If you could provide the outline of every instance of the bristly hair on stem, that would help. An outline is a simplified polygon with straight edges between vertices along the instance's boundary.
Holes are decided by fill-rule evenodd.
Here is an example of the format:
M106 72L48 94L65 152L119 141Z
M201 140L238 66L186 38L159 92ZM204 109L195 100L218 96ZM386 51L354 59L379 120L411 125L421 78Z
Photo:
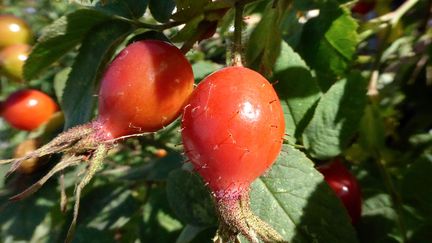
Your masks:
M250 207L249 191L244 192L246 193L241 194L239 198L224 198L216 199L217 210L220 221L219 228L213 242L234 242L238 234L241 234L245 237L252 243L258 243L260 240L266 243L287 243L287 241L274 229L269 225L254 214Z

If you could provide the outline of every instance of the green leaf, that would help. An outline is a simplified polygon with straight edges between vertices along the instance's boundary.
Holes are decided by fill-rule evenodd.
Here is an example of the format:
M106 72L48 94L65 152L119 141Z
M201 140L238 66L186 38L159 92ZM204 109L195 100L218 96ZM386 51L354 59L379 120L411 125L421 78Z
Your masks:
M287 134L297 137L301 137L301 134L312 117L316 104L321 95L321 91L315 78L313 77L309 68L303 60L289 45L284 42L282 42L280 55L276 61L274 68L274 74L273 79L277 81L275 88L278 93L281 102L287 104L284 106L284 113L291 115L295 125L294 131L286 131L289 132L295 132Z
M142 222L140 236L141 242L174 242L180 233L182 225L174 216L175 216L171 209L167 199L166 188L162 186L149 189L149 197L146 203L143 208L143 216L140 222Z
M133 167L122 175L121 179L130 180L138 180L159 181L166 181L170 172L181 167L183 159L179 153L173 151L169 151L168 156L160 159L153 160L149 162L137 167Z
M196 174L179 169L170 173L167 183L167 192L169 203L179 219L188 224L196 226L212 226L217 222L217 218L215 214L213 201L208 190L204 185L200 177Z
M57 20L52 24L45 28L37 43L32 50L24 66L24 76L27 81L37 76L42 70L48 67L65 54L81 42L87 32L93 27L105 21L109 20L110 17L100 12L89 9L81 9L72 13Z
M335 83L321 98L316 108L312 119L305 129L303 135L304 144L310 156L319 159L328 159L338 155L345 149L356 132L366 104L366 80L358 74L354 74L346 78Z
M149 5L149 9L152 15L157 21L162 22L167 22L170 18L175 7L175 1L173 0L150 0Z
M132 194L133 192L126 186L119 183L115 183L108 184L106 183L93 189L80 200L83 202L80 208L80 223L78 228L87 227L93 228L102 231L114 230L123 227L130 219L133 215L140 212L140 203Z
M52 237L56 234L55 229L56 225L50 220L50 214L54 214L58 209L56 206L58 195L54 183L48 183L36 194L38 195L20 201L14 202L7 201L7 197L3 194L0 199L1 204L0 205L1 210L0 217L0 242L19 242L41 242L36 239ZM14 184L16 185L7 185L10 187L17 186L17 182L24 186L29 184L30 179L22 176Z
M204 15L199 15L189 20L183 28L177 33L173 36L171 40L174 42L182 42L190 39L198 33L200 23L204 20Z
M159 40L164 41L170 43L170 42L169 38L165 36L162 32L156 31L147 31L142 33L141 33L132 37L132 38L128 40L128 45L134 42L142 40L149 40L147 39L154 40Z
M363 202L362 213L362 219L358 227L360 239L363 242L368 242L379 243L377 242L393 243L402 242L395 239L394 235L397 234L397 215L393 208L391 198L388 194L380 193L368 198Z
M402 183L402 195L405 201L411 204L416 206L417 210L421 211L423 215L432 215L432 187L430 186L432 182L432 155L422 157L411 166L404 177Z
M111 0L107 2L109 3L103 4L97 4L96 9L115 15L118 15L127 18L133 19L137 19L143 16L146 10L148 4L148 0Z
M256 70L259 70L260 73L269 74L280 52L281 38L281 32L279 28L279 23L281 11L277 8L272 8L272 3L269 3L264 13L263 12L263 17L252 32L250 36L249 40L247 44L246 55L246 59L249 66Z
M301 40L302 33L304 24L303 24L299 22L298 11L296 11L292 8L284 17L281 23L281 27L280 28L282 32L282 37L292 48L296 49L299 44Z
M323 177L318 171L314 169L314 164L301 152L285 144L278 158L270 170L263 176L252 184L251 197L251 205L253 210L259 217L273 226L284 238L290 242L329 242L336 243L357 242L354 230L350 223L349 218L341 202L323 179Z
M54 78L54 89L57 100L61 103L62 101L63 94L64 88L70 72L72 68L68 67L66 68L65 68L56 74Z
M120 42L132 31L132 27L126 23L118 21L112 21L104 24L93 29L83 42L70 73L64 90L62 106L65 114L66 123L65 126L66 129L76 125L84 123L90 120L93 110L93 104L95 100L94 96L97 81L107 62L111 57L112 53Z
M294 120L289 107L287 103L282 100L281 101L281 105L284 113L285 127L285 134L287 134L287 136L285 138L289 143L294 144L297 142L296 137L294 136L296 132L296 124Z
M197 237L197 235L207 228L208 227L190 225L186 225L184 229L182 231L179 237L177 238L176 243L189 243Z
M222 68L222 65L209 61L202 60L193 64L192 67L196 83L200 81L213 72Z
M340 8L336 6L325 9L321 9L319 16L308 21L304 27L299 49L301 55L305 59L309 66L317 71L317 75L321 78L322 86L326 89L333 81L335 77L343 74L347 70L349 63L352 59L356 49L359 39L356 31L358 26L357 22L351 17L348 10Z
M207 4L211 3L211 0L175 0L177 9L177 12L172 16L174 20L179 21L187 21L203 13Z

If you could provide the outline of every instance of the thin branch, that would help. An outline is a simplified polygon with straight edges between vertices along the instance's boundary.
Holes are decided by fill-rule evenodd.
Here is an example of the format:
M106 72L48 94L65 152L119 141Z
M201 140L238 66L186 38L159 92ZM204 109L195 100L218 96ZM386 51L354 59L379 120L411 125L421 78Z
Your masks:
M359 34L361 40L363 40L367 38L374 33L375 33L389 26L394 27L407 12L419 2L419 0L408 0L402 4L399 8L394 11L378 17L370 20L369 19L368 24L375 24L377 25L370 29L366 30Z
M234 42L232 50L232 66L243 66L242 61L242 34L243 16L243 12L245 3L240 1L235 4L235 12L234 33Z
M122 21L129 23L136 26L136 27L141 28L156 30L161 31L167 29L184 24L184 22L177 21L173 21L162 24L152 24L141 22L142 21L133 20L116 15L115 18Z

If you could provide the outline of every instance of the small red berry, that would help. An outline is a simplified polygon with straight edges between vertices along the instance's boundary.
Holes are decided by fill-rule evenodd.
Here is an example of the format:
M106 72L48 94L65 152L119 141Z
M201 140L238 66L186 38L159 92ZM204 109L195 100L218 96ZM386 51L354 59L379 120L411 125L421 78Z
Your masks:
M357 223L361 216L361 209L362 203L360 187L355 177L351 173L338 159L334 161L323 165L317 168L324 176L325 180L336 194L342 201L350 216L353 224Z

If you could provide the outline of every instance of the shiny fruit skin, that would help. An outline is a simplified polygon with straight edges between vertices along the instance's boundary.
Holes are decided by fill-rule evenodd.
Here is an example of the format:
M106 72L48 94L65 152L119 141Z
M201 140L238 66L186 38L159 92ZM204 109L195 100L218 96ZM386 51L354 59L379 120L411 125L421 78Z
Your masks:
M132 43L123 50L119 54L109 66L103 77L99 95L99 116L96 123L100 125L106 136L115 138L126 135L145 132L154 132L164 127L177 118L193 89L194 79L192 68L190 64L178 48L166 42L155 40L144 40Z
M0 51L0 67L3 73L12 78L18 80L23 80L23 67L26 60L31 49L30 45L24 44L15 44L6 47Z
M2 116L10 125L18 129L30 131L36 129L42 124L48 121L51 117L58 109L58 107L51 97L50 97L44 93L37 90L27 89L18 91L10 95L5 102L3 106Z
M336 194L342 201L350 216L353 224L357 223L360 219L361 215L362 198L360 188L356 179L351 173L338 159L327 164L322 165L317 168L324 176L325 180Z
M278 98L272 86L265 78L255 71L242 67L227 67L208 76L196 88L184 109L182 124L182 137L186 154L198 172L206 182L217 198L237 197L245 192L249 188L250 183L266 171L275 160L280 151L283 139L285 126L283 112Z
M26 22L19 18L12 15L0 15L0 48L11 45L16 44L21 44L28 43L31 39L31 32L29 27Z

